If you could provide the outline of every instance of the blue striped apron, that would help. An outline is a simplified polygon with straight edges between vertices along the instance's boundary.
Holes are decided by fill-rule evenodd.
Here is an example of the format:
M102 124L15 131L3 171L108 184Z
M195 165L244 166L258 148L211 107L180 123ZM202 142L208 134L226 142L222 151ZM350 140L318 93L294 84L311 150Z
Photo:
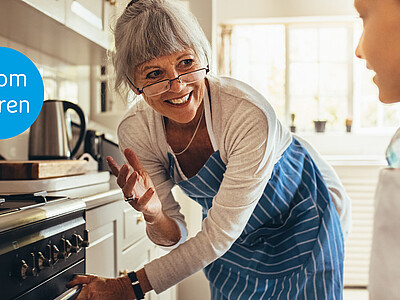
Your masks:
M245 300L256 299L342 299L344 244L339 219L323 178L309 154L297 140L293 140L274 167L271 177L253 213L240 236L223 256L205 267L204 272L210 282L211 300L224 299ZM196 175L186 180L176 182L187 195L201 205L204 219L212 205L214 197L220 186L226 167L220 157L219 151L215 151ZM169 170L173 180L177 162L173 155L169 153Z

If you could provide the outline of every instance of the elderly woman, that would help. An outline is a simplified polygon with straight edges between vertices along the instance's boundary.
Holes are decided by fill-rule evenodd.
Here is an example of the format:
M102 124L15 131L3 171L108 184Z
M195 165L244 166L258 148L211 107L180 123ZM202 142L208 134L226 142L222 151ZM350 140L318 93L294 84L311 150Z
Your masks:
M117 23L115 31L116 52L114 61L117 77L117 88L126 83L134 93L142 96L123 118L118 129L120 146L129 164L119 167L111 157L109 163L125 196L133 208L144 213L148 236L155 244L171 248L170 253L147 264L143 268L124 277L113 279L106 279L93 276L77 276L69 285L85 284L79 298L114 299L142 298L144 294L152 289L158 294L203 268L209 281L212 299L338 299L342 297L344 245L339 215L346 235L349 229L349 201L335 173L309 145L292 136L278 121L272 108L265 98L249 86L234 79L214 76L209 73L210 52L208 43L198 23L190 13L172 0L140 0L130 2ZM187 232L183 215L171 192L176 184L204 209L202 229L194 238L186 240Z

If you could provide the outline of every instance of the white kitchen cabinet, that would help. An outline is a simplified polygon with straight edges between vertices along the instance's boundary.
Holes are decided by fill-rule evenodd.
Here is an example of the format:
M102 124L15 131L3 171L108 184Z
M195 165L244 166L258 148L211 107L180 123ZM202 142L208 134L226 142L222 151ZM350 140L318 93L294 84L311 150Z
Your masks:
M121 236L122 248L125 249L129 246L135 243L146 235L145 233L146 227L144 218L142 213L134 210L128 203L123 202L121 203L122 221L122 229Z
M120 261L121 266L120 270L120 274L122 275L133 270L137 270L143 267L147 263L152 260L166 253L166 252L161 249L155 245L146 237L142 237L142 239L130 246L123 250ZM146 294L145 299L148 300L176 300L176 287L174 286L160 294L157 295L154 291Z
M44 13L54 19L63 24L65 23L66 9L66 0L21 0L24 2Z
M20 0L23 2L38 10L71 29L80 35L93 42L105 49L110 49L112 44L112 30L111 32L112 20L116 20L117 8L116 0Z
M118 246L117 240L118 232L118 221L120 214L120 206L119 202L114 202L109 204L94 208L86 212L86 227L89 232L89 246L86 250L86 273L90 274L94 274L105 277L116 277L118 270L117 264Z
M105 277L117 277L125 274L133 270L138 270L151 260L167 252L165 252L151 242L147 237L145 231L145 223L142 214L136 211L127 203L123 199L103 205L95 207L87 210L86 215L87 228L89 231L89 246L86 250L86 272L89 274L94 274ZM159 295L152 292L146 294L145 300L176 300L176 288L174 287Z
M127 203L122 203L123 210L121 242L122 244L122 252L118 260L120 265L119 272L120 275L125 274L133 270L137 270L141 268L150 261L166 253L166 252L152 243L147 237L145 233L145 222L142 213L136 211ZM145 299L148 300L176 300L176 288L173 287L158 295L154 291L147 293Z
M111 42L111 38L110 17L116 13L116 6L112 4L112 1L102 0L66 0L66 14L65 25L92 41L106 49L110 48Z

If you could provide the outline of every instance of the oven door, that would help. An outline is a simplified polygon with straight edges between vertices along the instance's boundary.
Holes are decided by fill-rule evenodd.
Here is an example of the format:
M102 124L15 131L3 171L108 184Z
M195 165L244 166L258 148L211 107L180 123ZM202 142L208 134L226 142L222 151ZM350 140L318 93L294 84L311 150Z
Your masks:
M53 300L72 300L76 299L80 292L82 288L82 286L76 286L71 288Z
M22 300L37 300L62 299L64 300L71 299L71 300L76 298L80 291L80 287L73 288L68 290L66 287L66 283L73 279L75 274L84 274L85 270L85 260L83 259L73 265L69 267L61 272L43 282L15 299Z
M63 214L52 218L50 217L18 227L0 232L0 286L1 294L0 299L9 300L19 299L30 300L52 300L67 291L66 284L72 279L75 274L85 274L85 259L88 235L85 226L84 210L78 210L67 214ZM15 218L19 217L17 212Z

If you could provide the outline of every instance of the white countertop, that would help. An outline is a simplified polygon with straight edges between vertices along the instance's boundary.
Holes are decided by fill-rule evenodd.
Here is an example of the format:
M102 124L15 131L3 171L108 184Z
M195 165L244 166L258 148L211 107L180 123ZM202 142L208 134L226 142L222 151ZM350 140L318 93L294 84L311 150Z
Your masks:
M115 201L122 200L123 198L123 193L116 183L115 177L111 177L109 171L104 171L100 172L93 172L81 175L35 180L0 180L0 194L15 194L32 193L40 191L47 191L48 196L66 196L71 199L79 199L79 201L83 200L87 210Z

